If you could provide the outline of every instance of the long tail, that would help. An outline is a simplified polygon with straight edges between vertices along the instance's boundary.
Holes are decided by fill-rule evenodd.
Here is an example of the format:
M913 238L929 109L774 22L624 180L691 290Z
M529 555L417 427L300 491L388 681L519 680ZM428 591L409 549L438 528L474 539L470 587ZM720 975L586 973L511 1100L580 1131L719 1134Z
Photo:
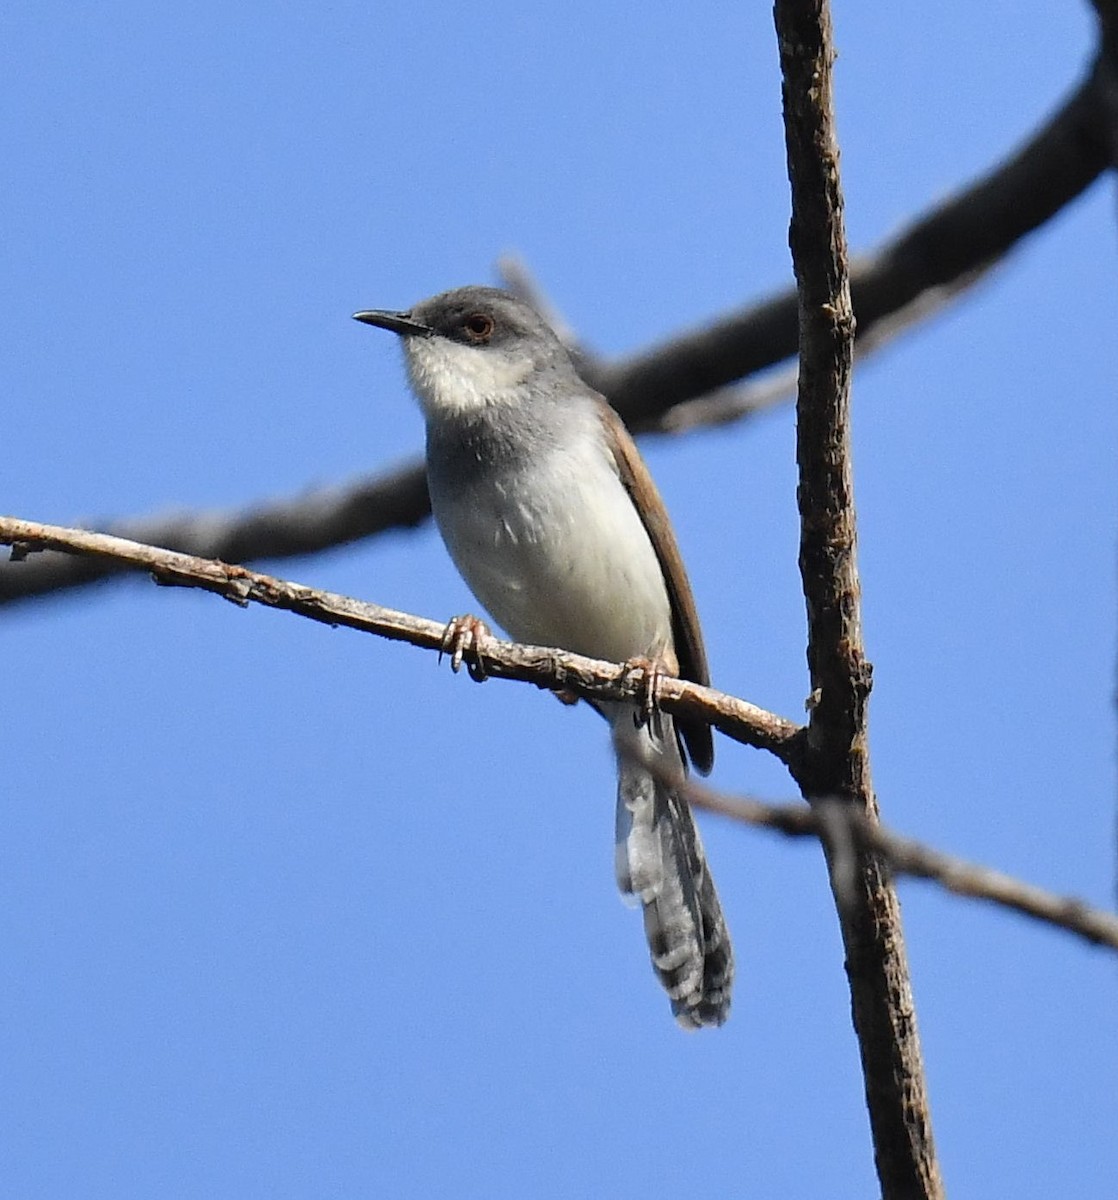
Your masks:
M640 898L653 966L671 1000L673 1014L684 1028L721 1025L728 1017L733 977L733 952L722 911L691 810L670 780L683 778L685 769L669 718L661 714L655 731L647 725L634 729L631 715L623 714L614 723L619 776L615 854L618 884L622 892Z

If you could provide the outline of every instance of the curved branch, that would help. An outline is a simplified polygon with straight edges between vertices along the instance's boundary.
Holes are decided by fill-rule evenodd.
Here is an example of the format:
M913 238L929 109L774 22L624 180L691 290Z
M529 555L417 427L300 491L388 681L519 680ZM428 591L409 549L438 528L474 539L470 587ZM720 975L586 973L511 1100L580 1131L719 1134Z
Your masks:
M222 563L193 561L191 557L98 534L0 516L0 544L14 545L19 569L32 565L41 547L116 563L120 570L151 573L158 582L210 590L240 605L256 602L294 612L332 626L342 625L430 649L440 649L446 627L439 623L280 580ZM1118 949L1118 918L1072 898L1059 897L985 867L970 864L856 818L857 812L844 804L844 817L855 825L855 834L883 854L895 872L927 878L958 894L996 903L1079 935L1089 941ZM496 677L519 678L545 688L574 688L588 697L622 698L641 686L636 674L614 664L601 664L572 655L492 640L482 647L482 667ZM702 716L735 740L772 752L784 762L796 762L804 730L790 722L740 700L684 681L663 679L665 709ZM803 804L769 804L745 797L731 797L688 780L687 799L697 807L792 837L820 837L818 814Z
M148 572L159 585L201 588L243 607L253 602L291 612L331 626L343 626L441 653L446 649L446 624L266 575L233 565L98 533L0 516L0 544L12 545L12 570L26 569L39 552L61 552L108 562L114 571ZM485 635L466 657L471 676L517 679L550 690L572 692L591 700L643 700L646 693L645 673L626 664L613 664L558 650L510 643ZM704 720L734 740L770 752L791 767L800 760L803 729L794 723L732 696L679 679L663 677L657 699L665 711Z
M877 250L858 259L851 267L851 291L859 338L866 338L878 323L899 315L911 304L924 303L926 315L969 286L1022 239L1076 198L1110 165L1106 113L1099 99L1099 71L1096 67L1044 124L1019 148L990 171L904 229ZM701 396L795 356L797 348L797 295L792 288L685 335L597 369L590 378L634 428L654 428L672 406Z
M100 525L105 534L145 544L161 546L205 558L234 562L290 557L316 552L386 531L417 526L430 512L424 464L415 460L382 474L359 479L349 486L313 492L295 498L257 505L245 510L158 515ZM126 572L129 567L111 557L76 557L70 554L47 551L22 564L0 563L0 604L92 583Z

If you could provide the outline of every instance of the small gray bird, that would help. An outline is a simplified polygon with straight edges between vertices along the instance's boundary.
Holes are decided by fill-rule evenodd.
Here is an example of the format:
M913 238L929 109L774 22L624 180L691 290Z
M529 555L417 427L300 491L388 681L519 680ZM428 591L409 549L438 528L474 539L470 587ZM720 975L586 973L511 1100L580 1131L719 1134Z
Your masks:
M489 614L518 642L559 648L613 662L640 660L703 685L709 682L704 648L692 592L663 502L634 443L612 408L581 379L561 341L533 308L502 290L474 286L438 294L406 312L362 311L355 319L399 334L411 383L425 416L427 473L435 521L460 574ZM731 944L691 811L678 790L686 771L685 752L703 775L713 766L713 741L709 726L656 713L648 720L636 704L602 703L595 706L611 724L618 762L615 870L621 892L639 897L653 964L682 1026L722 1025L728 1014L733 971Z

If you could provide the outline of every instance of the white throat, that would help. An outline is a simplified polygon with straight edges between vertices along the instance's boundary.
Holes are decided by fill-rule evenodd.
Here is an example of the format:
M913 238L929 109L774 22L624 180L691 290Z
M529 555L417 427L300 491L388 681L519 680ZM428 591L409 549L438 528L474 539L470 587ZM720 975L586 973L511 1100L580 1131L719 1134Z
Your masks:
M493 350L463 344L439 337L410 337L405 340L405 354L410 380L424 410L429 413L467 413L495 405L517 403L517 388L532 373L533 363L529 357L514 359Z

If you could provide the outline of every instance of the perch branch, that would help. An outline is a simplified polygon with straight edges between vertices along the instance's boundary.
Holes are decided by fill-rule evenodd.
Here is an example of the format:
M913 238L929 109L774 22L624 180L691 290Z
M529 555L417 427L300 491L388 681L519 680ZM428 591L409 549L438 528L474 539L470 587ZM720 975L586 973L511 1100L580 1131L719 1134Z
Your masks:
M203 588L242 606L254 603L293 612L330 626L345 626L430 650L443 650L445 624L265 575L246 568L107 535L0 516L0 543L13 546L14 570L30 566L37 552L54 551L107 560L115 570L145 571L159 584ZM486 637L469 663L481 677L519 679L547 689L573 691L585 698L602 700L641 699L646 685L641 673L625 665L613 664L547 648L526 646ZM665 677L660 693L664 710L703 719L732 739L767 750L788 764L798 761L803 733L801 726L739 699L689 682Z
M29 566L41 548L113 561L123 570L149 573L165 583L202 588L226 597L239 605L255 602L291 611L329 625L341 625L430 649L439 648L445 627L438 623L230 566L98 534L0 516L0 543L18 547L16 567ZM865 822L857 824L857 835L884 854L893 870L927 878L958 894L996 903L1118 950L1118 918L1070 898L1059 897L993 870L964 862ZM584 695L614 698L633 689L633 676L615 665L493 640L483 648L483 665L496 677L521 678L543 688L582 686ZM804 731L792 723L742 701L687 682L664 679L665 697L680 710L701 714L729 736L774 753L784 761L795 761ZM694 806L792 837L819 837L819 824L811 809L801 804L776 805L723 794L690 782L687 796ZM857 821L856 811L843 807L849 821Z

